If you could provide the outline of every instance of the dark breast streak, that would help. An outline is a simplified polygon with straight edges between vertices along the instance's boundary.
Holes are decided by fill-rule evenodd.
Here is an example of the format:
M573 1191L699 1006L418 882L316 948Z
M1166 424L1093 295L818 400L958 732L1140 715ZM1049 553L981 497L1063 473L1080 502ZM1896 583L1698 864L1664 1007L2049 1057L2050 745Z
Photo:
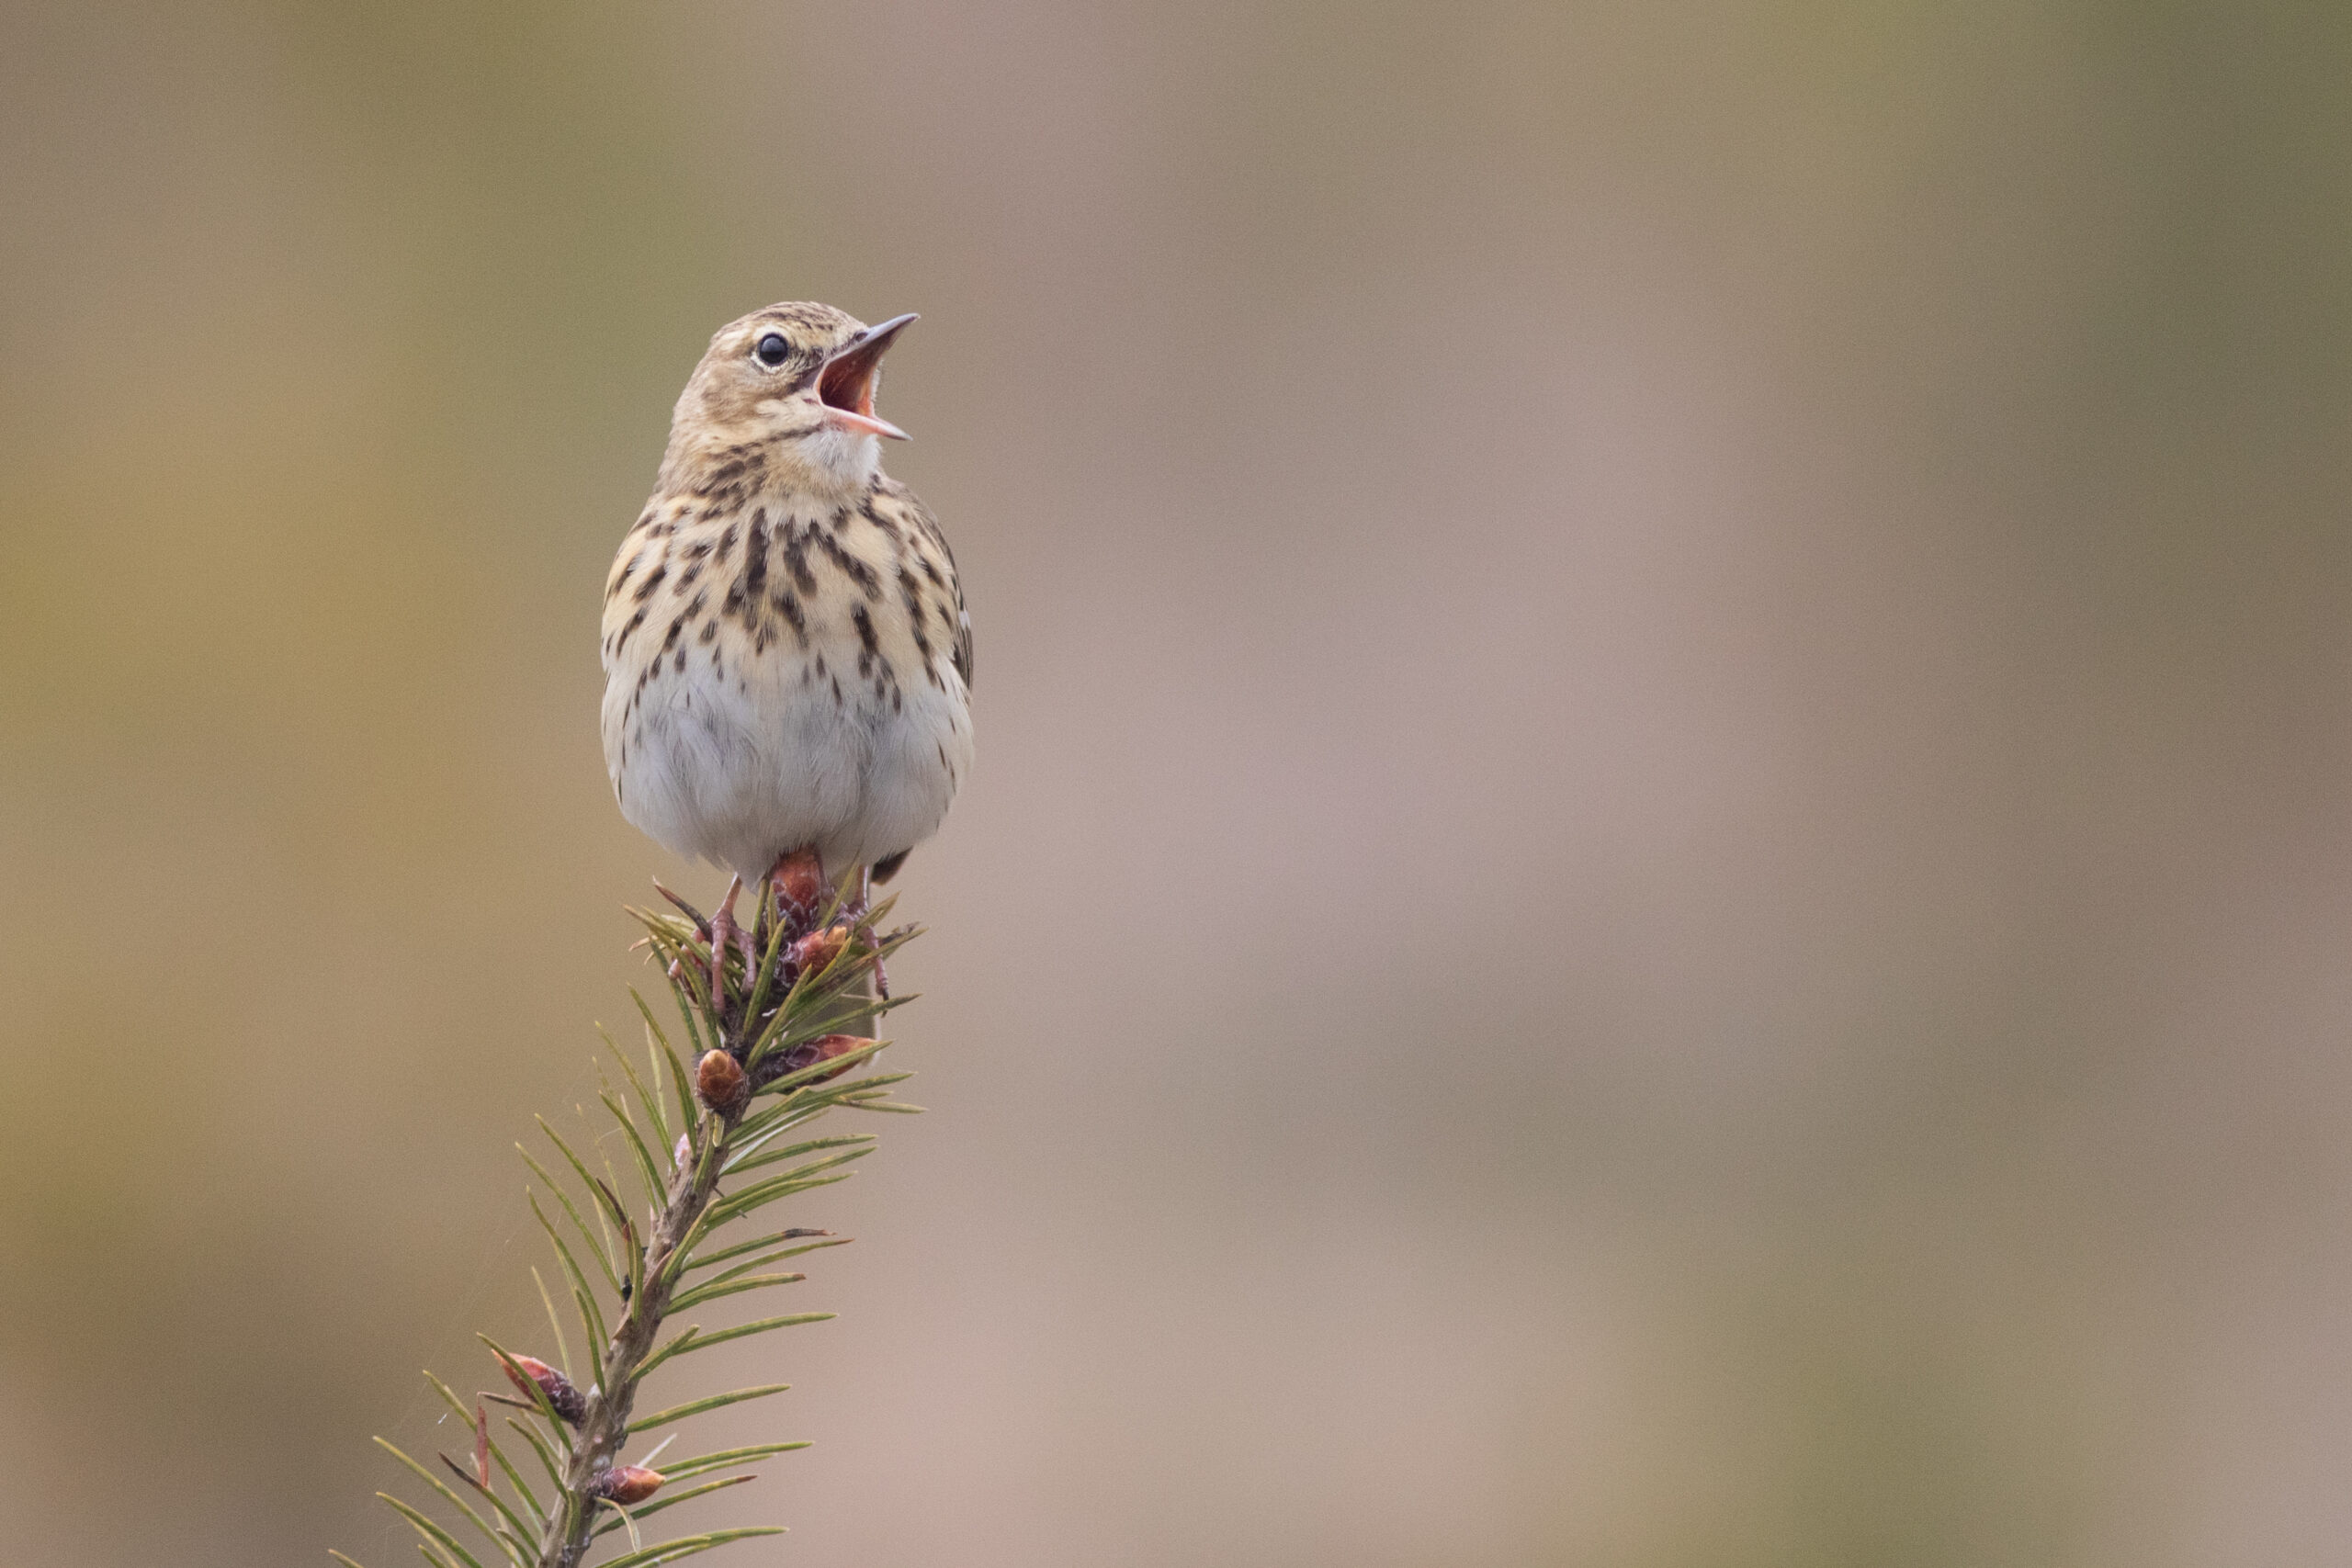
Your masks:
M845 698L839 682L852 666L876 701L902 709L902 667L910 665L935 688L942 683L933 651L944 646L967 689L972 677L971 635L953 560L934 519L905 488L884 479L862 502L817 516L796 516L767 501L742 509L695 504L687 496L656 495L644 516L673 521L633 530L608 581L607 603L627 602L630 613L607 637L607 657L620 659L650 618L661 627L636 685L662 680L670 663L682 674L691 646L718 668L729 645L754 662L788 645L797 655L831 656L834 668L816 679ZM723 494L756 469L748 454L729 453L721 469L695 487L695 498ZM742 642L731 643L719 635L727 621L741 626Z

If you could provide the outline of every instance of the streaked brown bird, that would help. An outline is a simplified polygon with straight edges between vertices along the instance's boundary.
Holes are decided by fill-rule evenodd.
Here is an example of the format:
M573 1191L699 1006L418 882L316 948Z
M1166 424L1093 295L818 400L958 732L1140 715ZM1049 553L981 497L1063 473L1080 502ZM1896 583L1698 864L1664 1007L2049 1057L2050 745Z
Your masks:
M603 738L609 775L627 819L669 847L731 870L713 957L734 931L732 902L745 881L769 885L785 856L813 850L824 877L860 874L860 892L895 874L912 848L936 831L973 757L971 626L949 547L929 509L880 468L880 440L906 435L874 412L881 358L913 314L867 327L832 306L795 301L755 311L718 330L679 400L653 495L622 543L608 578L603 619Z

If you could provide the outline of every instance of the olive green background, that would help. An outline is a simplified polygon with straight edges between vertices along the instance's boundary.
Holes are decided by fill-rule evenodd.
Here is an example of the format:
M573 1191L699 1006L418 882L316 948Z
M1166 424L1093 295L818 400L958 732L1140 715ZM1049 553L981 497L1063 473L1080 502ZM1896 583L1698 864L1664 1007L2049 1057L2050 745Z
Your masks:
M484 1383L476 1327L542 1348L516 1139L592 1093L593 1021L620 1022L648 875L716 892L617 818L596 741L598 590L648 486L675 392L717 324L781 298L924 316L894 353L881 407L917 437L888 456L949 529L978 622L979 765L942 836L911 861L899 1058L933 1111L791 1217L855 1234L784 1307L843 1314L690 1371L797 1387L689 1438L815 1438L706 1517L793 1526L735 1561L831 1565L1746 1568L1784 1564L2310 1564L2352 1549L2352 6L2244 4L831 4L240 6L199 3L0 9L0 1558L32 1566L411 1561L370 1434L457 1450L415 1371Z

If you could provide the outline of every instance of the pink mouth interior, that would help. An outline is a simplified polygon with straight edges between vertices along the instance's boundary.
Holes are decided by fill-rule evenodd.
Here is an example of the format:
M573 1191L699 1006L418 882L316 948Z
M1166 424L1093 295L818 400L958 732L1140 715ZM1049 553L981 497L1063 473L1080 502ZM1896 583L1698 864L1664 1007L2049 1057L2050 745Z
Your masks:
M826 366L820 373L818 390L821 402L830 407L869 417L874 415L874 396L880 355L865 347L839 356Z

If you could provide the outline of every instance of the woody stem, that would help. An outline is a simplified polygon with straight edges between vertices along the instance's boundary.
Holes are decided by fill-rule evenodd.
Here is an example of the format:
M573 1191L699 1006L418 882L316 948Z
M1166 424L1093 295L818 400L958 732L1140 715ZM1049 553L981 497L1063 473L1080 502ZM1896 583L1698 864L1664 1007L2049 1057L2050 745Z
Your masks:
M630 1416L642 1366L653 1351L676 1281L670 1277L672 1260L714 1196L726 1140L734 1119L705 1109L689 1132L686 1157L670 1176L664 1204L642 1258L642 1280L621 1324L614 1330L599 1359L597 1386L590 1394L565 1475L563 1495L550 1518L538 1559L538 1568L579 1568L600 1518L595 1488L628 1438Z

